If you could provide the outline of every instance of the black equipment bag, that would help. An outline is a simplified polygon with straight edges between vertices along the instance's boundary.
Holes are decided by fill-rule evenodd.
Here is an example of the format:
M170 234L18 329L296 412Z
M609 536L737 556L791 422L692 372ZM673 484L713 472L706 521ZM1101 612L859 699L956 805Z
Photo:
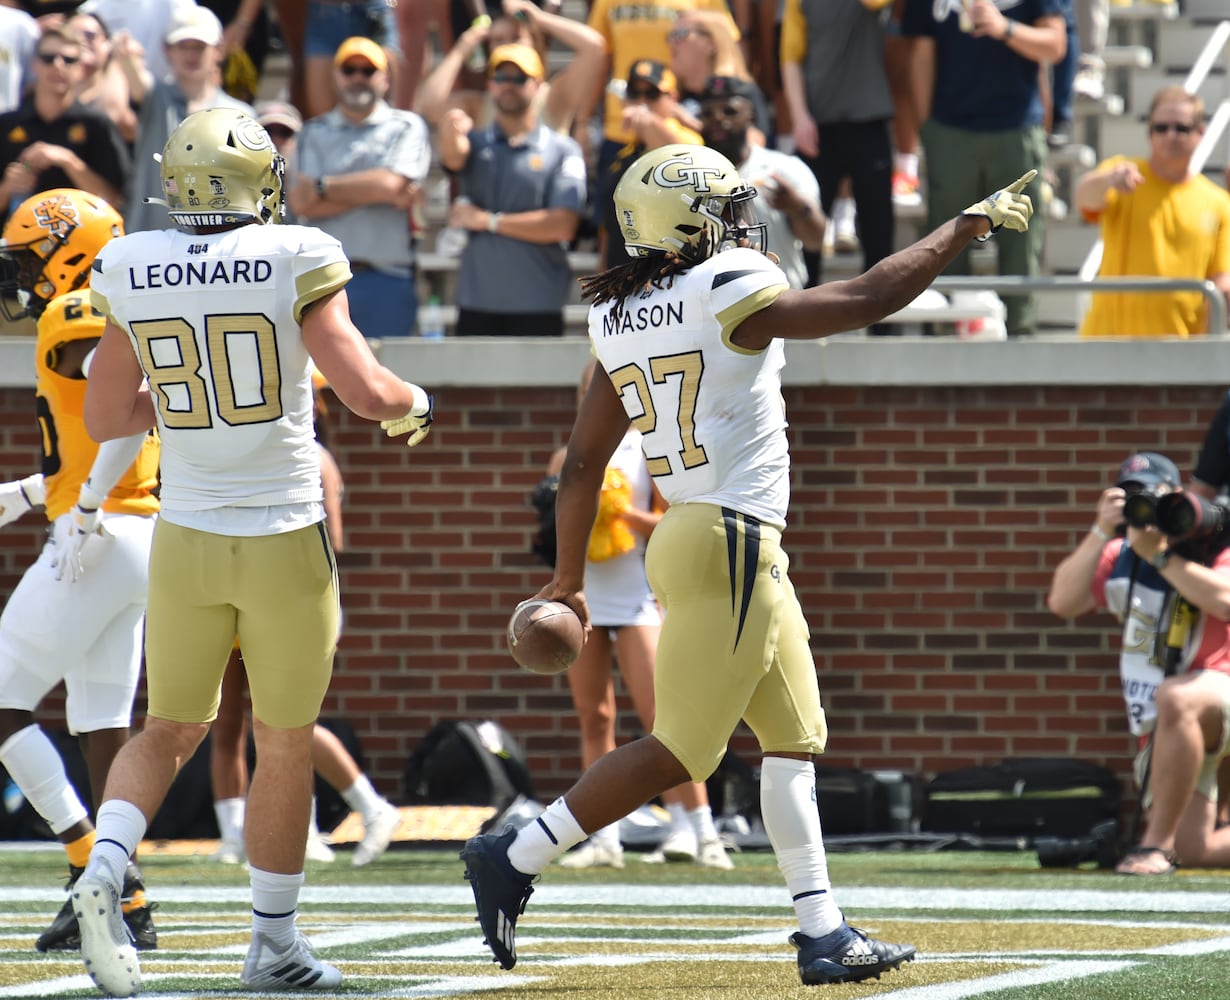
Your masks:
M890 830L887 789L871 772L855 768L828 768L816 767L816 796L824 835L848 835L886 832Z
M504 808L519 795L531 799L535 797L523 749L503 727L491 720L475 721L444 720L432 727L408 759L405 771L406 802L410 804L453 805L488 805Z
M927 784L921 826L924 831L955 834L966 833L987 837L1086 836L1100 822L1119 819L1121 788L1117 776L1107 768L1081 760L1061 758L1010 758L994 765L967 768L939 773Z

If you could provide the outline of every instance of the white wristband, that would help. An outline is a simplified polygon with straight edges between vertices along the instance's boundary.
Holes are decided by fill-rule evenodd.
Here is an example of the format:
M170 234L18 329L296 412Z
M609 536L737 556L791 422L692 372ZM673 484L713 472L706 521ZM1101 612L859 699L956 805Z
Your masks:
M406 384L411 391L413 398L410 414L414 416L423 416L429 411L431 404L430 396L423 388L413 383L406 382Z
M1099 539L1100 542L1104 544L1112 539L1115 535L1106 532L1101 528L1099 523L1096 520L1089 529L1092 534Z

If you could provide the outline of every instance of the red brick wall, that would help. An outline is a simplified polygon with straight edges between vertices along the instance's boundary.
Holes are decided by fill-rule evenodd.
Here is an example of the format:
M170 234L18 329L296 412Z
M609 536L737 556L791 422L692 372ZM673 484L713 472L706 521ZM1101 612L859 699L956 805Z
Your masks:
M831 729L829 764L926 772L1023 755L1070 755L1108 764L1126 776L1131 747L1118 690L1113 621L1102 613L1073 626L1055 619L1044 606L1051 571L1090 523L1097 495L1127 453L1145 448L1163 451L1189 470L1222 388L974 388L843 388L787 389L794 455L792 522L787 538L792 576L808 615ZM438 420L427 443L412 451L386 441L377 428L334 407L337 454L346 479L345 553L340 557L346 630L325 715L345 717L357 728L377 787L400 799L405 760L427 729L442 717L495 718L523 741L541 798L555 795L579 773L578 742L565 679L539 677L517 670L503 650L503 625L513 604L539 588L547 573L527 552L534 517L524 502L553 449L564 442L575 404L572 387L518 390L446 389L437 394ZM37 446L28 390L0 390L0 476L8 480L33 469ZM42 542L39 522L29 517L0 533L0 587L7 594ZM741 731L733 746L750 760L756 755L750 735ZM625 711L620 732L635 735L636 721ZM54 724L59 706L52 698L44 717Z

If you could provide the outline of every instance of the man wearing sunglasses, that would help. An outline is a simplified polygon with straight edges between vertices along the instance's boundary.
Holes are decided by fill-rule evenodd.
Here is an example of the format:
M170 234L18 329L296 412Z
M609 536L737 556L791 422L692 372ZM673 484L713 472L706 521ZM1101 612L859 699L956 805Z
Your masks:
M34 58L34 88L17 109L0 116L0 163L6 164L0 182L0 218L7 220L10 211L32 193L55 188L75 188L97 195L118 207L130 167L124 144L113 124L104 116L79 104L76 96L83 77L80 38L62 28L50 28L41 36Z
M414 277L416 254L409 216L430 166L431 149L427 125L420 115L391 107L386 99L391 85L387 51L370 38L355 35L343 41L334 54L334 84L338 100L334 109L309 120L302 129L290 173L288 206L301 223L316 226L342 242L354 276L348 288L351 317L367 338L406 337L415 331L418 301Z
M586 165L577 142L548 128L540 121L538 97L545 73L538 51L523 43L495 47L488 60L488 90L495 108L494 122L478 128L466 112L457 107L445 113L438 134L441 166L458 177L460 195L451 208L449 224L470 231L461 259L457 283L458 335L557 336L564 334L564 306L572 290L572 274L566 250L575 235L586 200Z
M1159 91L1152 100L1147 124L1148 157L1112 156L1078 181L1075 202L1087 221L1100 221L1104 251L1099 277L1142 276L1212 280L1230 303L1230 195L1192 168L1192 158L1204 133L1204 105L1201 98L1172 85ZM1080 332L1083 337L1124 336L1193 336L1210 332L1206 299L1198 292L1174 291L1142 293L1096 293Z

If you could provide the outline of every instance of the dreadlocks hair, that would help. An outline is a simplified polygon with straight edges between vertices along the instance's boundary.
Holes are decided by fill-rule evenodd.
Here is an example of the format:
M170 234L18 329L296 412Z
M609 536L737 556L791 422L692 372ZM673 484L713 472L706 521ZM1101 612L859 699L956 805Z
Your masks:
M594 305L613 300L617 302L614 310L617 317L622 310L624 301L631 296L648 294L654 288L670 287L675 277L709 257L710 236L707 228L700 235L695 244L689 243L677 251L667 251L636 258L608 269L602 273L584 276L580 280L583 297L591 298Z

